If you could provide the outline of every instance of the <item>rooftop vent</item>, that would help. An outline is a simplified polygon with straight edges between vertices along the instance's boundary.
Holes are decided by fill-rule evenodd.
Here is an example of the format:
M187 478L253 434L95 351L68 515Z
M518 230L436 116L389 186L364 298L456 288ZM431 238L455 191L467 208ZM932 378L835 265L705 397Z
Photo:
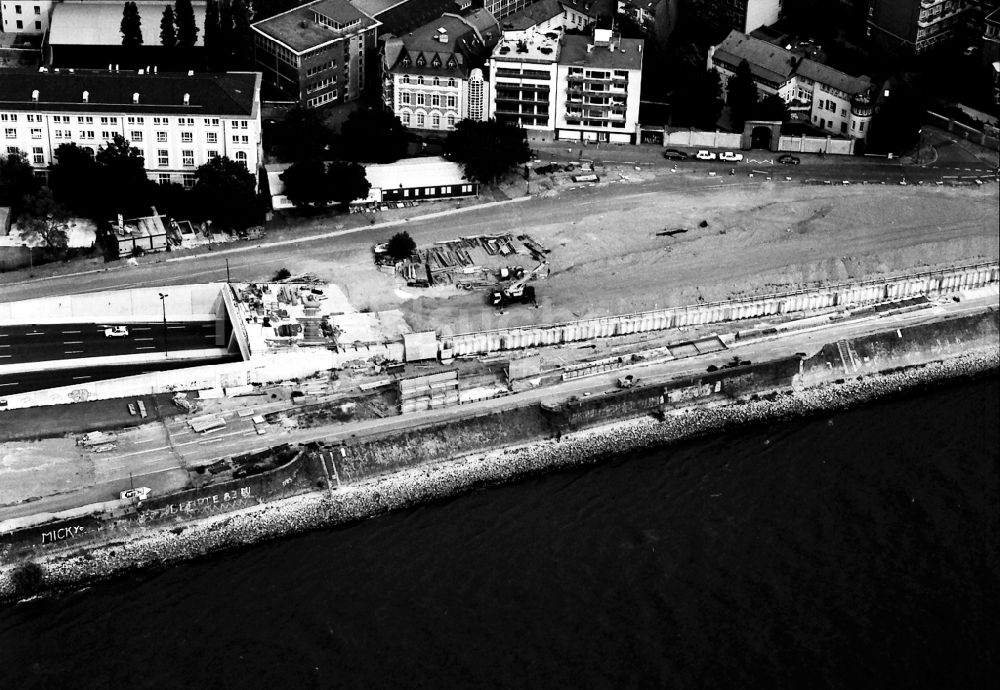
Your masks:
M143 75L145 74L145 70L144 70L140 68L138 71L138 75Z
M32 91L32 101L37 102L39 98L39 92L37 89Z
M139 103L140 95L138 92L134 92L132 96L132 100L133 104L137 104Z
M89 91L84 90L82 94L82 100L85 104L89 102Z
M190 95L189 93L185 93L183 97L183 103L185 106L190 105Z
M194 76L194 70L189 70L187 74L187 76Z

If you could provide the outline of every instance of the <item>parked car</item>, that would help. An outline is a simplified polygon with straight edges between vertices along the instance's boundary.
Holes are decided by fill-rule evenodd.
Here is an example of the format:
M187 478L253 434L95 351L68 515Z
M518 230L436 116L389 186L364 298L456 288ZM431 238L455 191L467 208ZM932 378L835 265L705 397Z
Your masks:
M797 165L801 162L799 158L793 155L788 154L784 154L778 158L778 163L785 165Z
M664 158L669 160L682 161L688 159L688 154L678 150L674 149L666 149L663 153Z
M742 161L744 157L742 153L731 152L727 151L720 154L719 159L723 161L732 162L738 162Z
M119 495L121 500L130 500L143 501L147 499L152 490L147 487L135 487L137 488L121 491Z
M699 160L716 160L717 157L715 153L707 150L700 150L696 153L695 158Z
M112 338L127 337L129 333L127 326L113 326L105 329L103 334L107 338Z

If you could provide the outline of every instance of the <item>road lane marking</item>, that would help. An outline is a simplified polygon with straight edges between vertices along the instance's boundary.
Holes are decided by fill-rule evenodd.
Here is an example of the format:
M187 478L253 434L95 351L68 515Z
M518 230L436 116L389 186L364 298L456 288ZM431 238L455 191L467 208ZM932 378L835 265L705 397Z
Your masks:
M11 383L0 383L0 387L5 386L14 386L19 385L19 382L13 382Z
M81 376L73 377L73 380L79 380L88 379L92 377L88 375L89 376Z
M0 345L0 348L10 348L10 345Z
M65 351L65 354L78 354L83 353L83 351Z
M214 333L209 335L202 336L205 338L210 339L214 339L215 337Z
M72 330L70 331L61 331L62 334L77 334L82 332L79 330Z
M148 338L135 338L134 340L138 342L139 341L152 341L155 339L151 337Z
M9 355L0 355L0 358L10 358L13 356Z
M64 341L63 345L76 344L83 344L83 341Z
M133 329L131 330L138 331L147 331L151 330L151 327L133 327Z
M167 329L183 329L188 328L185 326L167 326Z
M137 347L134 349L139 350L143 350L156 349L155 346L143 346L141 347Z
M28 332L30 333L25 333L26 336L30 336L45 335L45 333L43 332Z

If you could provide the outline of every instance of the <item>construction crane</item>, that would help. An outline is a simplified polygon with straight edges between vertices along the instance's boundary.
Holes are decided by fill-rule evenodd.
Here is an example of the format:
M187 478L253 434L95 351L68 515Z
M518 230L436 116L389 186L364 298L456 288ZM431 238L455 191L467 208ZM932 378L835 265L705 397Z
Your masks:
M505 305L515 303L527 303L536 304L535 288L527 284L535 275L548 266L548 261L543 261L531 271L506 287L497 287L491 292L490 301L493 306L502 309Z

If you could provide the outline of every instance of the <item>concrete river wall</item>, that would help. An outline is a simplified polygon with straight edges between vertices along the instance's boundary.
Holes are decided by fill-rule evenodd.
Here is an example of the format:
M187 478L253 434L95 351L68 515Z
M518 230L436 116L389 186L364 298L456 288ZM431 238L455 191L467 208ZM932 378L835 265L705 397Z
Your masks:
M818 289L783 293L757 298L682 307L548 325L503 329L439 337L441 357L483 354L499 351L541 346L690 326L725 322L743 319L785 315L833 308L848 309L919 296L936 297L1000 283L1000 266L996 263L983 263L963 267L864 282L841 284Z
M351 441L337 446L279 447L271 450L281 458L294 451L296 458L273 470L256 475L147 500L137 510L124 505L110 513L56 521L0 535L0 563L9 563L42 555L110 542L163 525L182 528L185 522L333 486L347 486L404 469L422 466L466 455L546 439L557 439L566 433L650 414L669 414L692 406L709 404L726 405L844 379L855 378L945 359L987 347L997 348L1000 341L1000 311L989 309L982 312L830 343L810 358L793 356L747 365L736 365L648 385L549 404L535 403Z

